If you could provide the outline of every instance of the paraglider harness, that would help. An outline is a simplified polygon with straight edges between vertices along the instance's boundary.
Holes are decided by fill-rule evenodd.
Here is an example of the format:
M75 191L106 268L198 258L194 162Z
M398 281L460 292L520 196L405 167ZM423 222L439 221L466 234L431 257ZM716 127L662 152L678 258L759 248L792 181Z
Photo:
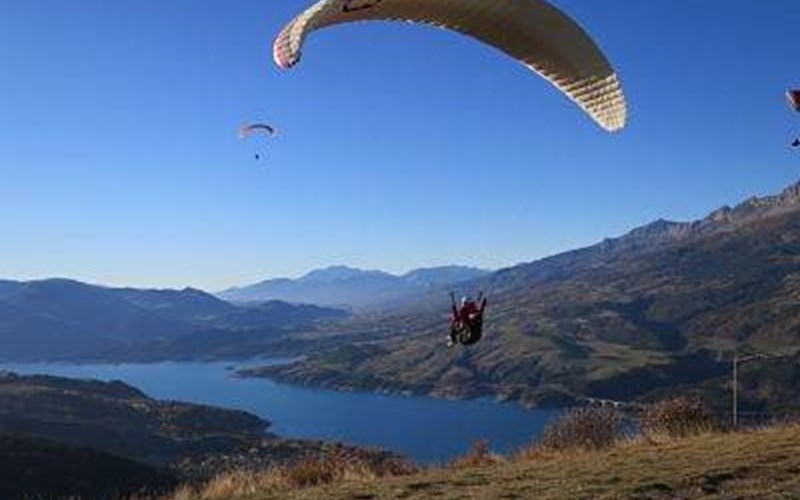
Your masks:
M451 300L450 339L452 343L467 346L475 344L481 340L482 336L484 310L487 304L487 300L483 295L481 291L476 302L469 301L460 308L456 305L455 295L452 291L450 294Z

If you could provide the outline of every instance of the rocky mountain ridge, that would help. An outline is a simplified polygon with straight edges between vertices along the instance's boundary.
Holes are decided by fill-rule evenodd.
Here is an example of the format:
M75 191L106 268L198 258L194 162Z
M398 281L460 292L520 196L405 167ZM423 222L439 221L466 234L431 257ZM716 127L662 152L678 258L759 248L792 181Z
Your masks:
M733 207L725 206L713 211L705 217L694 221L686 222L677 222L661 219L633 230L619 238L605 240L604 245L614 247L634 247L638 245L652 245L680 241L695 237L703 237L722 232L735 230L744 225L775 216L800 209L800 181L787 187L778 194L759 197L753 196Z

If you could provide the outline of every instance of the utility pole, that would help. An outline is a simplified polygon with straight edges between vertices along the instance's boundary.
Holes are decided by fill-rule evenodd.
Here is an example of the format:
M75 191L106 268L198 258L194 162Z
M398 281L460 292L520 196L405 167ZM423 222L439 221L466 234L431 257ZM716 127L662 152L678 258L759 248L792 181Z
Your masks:
M735 430L738 426L738 356L736 353L733 358L732 381L733 400L732 415L733 427Z
M740 362L744 362L756 359L767 359L777 357L761 353L758 353L740 358L736 352L733 357L732 376L732 393L733 397L732 416L733 427L735 430L738 426L738 365Z

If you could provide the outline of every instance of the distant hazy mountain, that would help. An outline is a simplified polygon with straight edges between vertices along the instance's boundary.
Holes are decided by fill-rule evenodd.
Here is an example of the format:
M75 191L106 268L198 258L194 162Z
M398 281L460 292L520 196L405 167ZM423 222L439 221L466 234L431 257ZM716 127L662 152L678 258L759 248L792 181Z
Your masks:
M181 290L144 290L102 287L64 279L24 282L0 281L0 359L10 360L29 359L67 359L109 351L120 352L135 346L182 339L181 345L192 346L192 338L202 336L207 343L209 336L223 337L227 345L235 345L239 334L251 332L263 334L323 319L342 317L345 312L318 307L297 306L282 302L272 302L254 307L238 307L202 291L189 288Z
M330 306L347 306L355 308L374 306L409 295L422 292L430 288L447 286L474 279L487 275L490 271L462 266L447 266L414 270L402 275L396 275L376 270L363 270L342 266L335 266L313 271L295 280L283 278L269 280L247 286L225 290L217 294L222 299L237 302L256 302L270 300L280 300L299 303L309 303Z

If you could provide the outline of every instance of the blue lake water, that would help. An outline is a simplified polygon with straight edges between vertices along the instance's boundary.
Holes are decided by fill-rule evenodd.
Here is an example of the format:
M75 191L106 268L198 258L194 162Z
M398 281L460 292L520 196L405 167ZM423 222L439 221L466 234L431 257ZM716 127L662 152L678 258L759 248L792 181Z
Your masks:
M142 390L152 397L213 405L250 411L272 422L271 432L284 437L307 438L337 441L364 446L375 446L393 450L424 463L444 462L466 451L476 440L487 439L496 452L510 452L530 442L556 412L547 410L529 410L515 404L500 404L490 401L453 401L420 397L407 398L366 393L351 393L298 387L262 379L243 379L232 376L231 366L248 366L240 363L188 363L167 362L152 364L86 365L48 364L0 364L0 368L23 374L47 374L77 378L91 378L103 380L121 380Z

